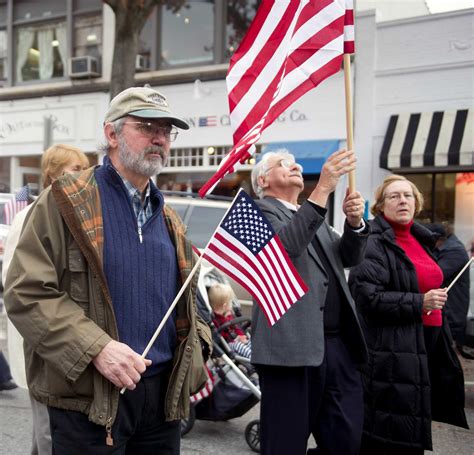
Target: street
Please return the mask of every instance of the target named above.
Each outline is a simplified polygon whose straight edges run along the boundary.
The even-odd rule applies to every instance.
[[[242,417],[226,422],[215,422],[197,421],[191,431],[182,440],[182,455],[215,454],[221,454],[232,455],[253,453],[245,441],[245,428],[248,422],[258,418],[259,410],[258,405]],[[17,389],[9,392],[0,392],[0,455],[24,455],[29,454],[31,438],[31,413],[27,391],[23,389]],[[471,455],[474,444],[474,432],[435,422],[433,426],[433,438],[434,452],[425,452],[439,455]],[[466,383],[466,410],[470,427],[474,427],[474,361],[463,361]],[[0,340],[0,346],[4,351],[6,346],[5,340]],[[312,439],[310,446],[315,447]]]

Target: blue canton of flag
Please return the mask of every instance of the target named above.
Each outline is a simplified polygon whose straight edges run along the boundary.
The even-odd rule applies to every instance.
[[[308,288],[299,275],[291,261],[279,238],[257,205],[244,191],[240,190],[226,215],[203,253],[203,257],[238,282],[250,292],[265,314],[270,325],[274,325],[287,310],[307,292]]]
[[[242,195],[236,205],[235,209],[228,214],[224,220],[221,227],[235,237],[253,253],[258,254],[272,238],[275,234],[271,226],[264,219],[258,207],[252,200]]]
[[[199,127],[206,127],[217,126],[217,117],[215,116],[206,116],[204,117],[199,117]]]

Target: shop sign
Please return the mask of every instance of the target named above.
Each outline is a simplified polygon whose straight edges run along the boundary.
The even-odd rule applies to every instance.
[[[53,136],[55,140],[65,140],[73,138],[73,129],[74,111],[67,109],[63,109],[59,113],[57,109],[54,113],[38,112],[33,114],[24,112],[9,114],[7,119],[2,119],[0,126],[0,141],[5,143],[40,142],[43,140],[45,124],[44,117],[49,116],[52,121]]]
[[[192,128],[219,127],[226,127],[230,126],[230,116],[227,114],[218,116],[214,115],[208,116],[190,117],[184,119]],[[308,121],[307,115],[297,109],[284,112],[274,122],[281,124],[287,124]]]

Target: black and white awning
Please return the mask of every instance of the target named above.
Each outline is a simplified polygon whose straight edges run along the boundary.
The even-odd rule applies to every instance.
[[[474,138],[473,134],[474,120],[474,112],[470,108],[454,111],[439,111],[435,112],[392,115],[390,119],[380,155],[380,167],[391,170],[407,172],[466,171],[474,170]]]

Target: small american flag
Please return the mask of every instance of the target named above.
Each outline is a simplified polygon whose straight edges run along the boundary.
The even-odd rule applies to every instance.
[[[354,53],[354,29],[353,0],[263,0],[247,33],[231,59],[229,70],[226,78],[234,147],[221,163],[217,171],[199,191],[201,197],[212,191],[222,178],[235,171],[255,153],[255,144],[263,132],[281,114],[299,98],[327,78],[340,70],[344,53]]]
[[[30,191],[28,185],[24,185],[15,195],[15,199],[7,202],[4,206],[4,216],[5,224],[11,225],[16,214],[27,206],[29,202],[29,195]]]
[[[203,253],[203,257],[235,280],[250,292],[262,309],[270,325],[274,325],[287,310],[306,293],[308,289],[292,263],[279,238],[255,202],[241,189],[235,198],[231,207],[217,229]]]
[[[217,117],[215,116],[206,116],[204,117],[199,117],[198,123],[199,125],[199,127],[206,127],[217,126]]]
[[[207,374],[208,378],[205,385],[201,390],[194,394],[190,396],[190,401],[192,404],[196,404],[211,394],[213,389],[216,382],[216,378],[207,364],[206,366]],[[208,365],[209,364],[210,361],[208,361]]]

